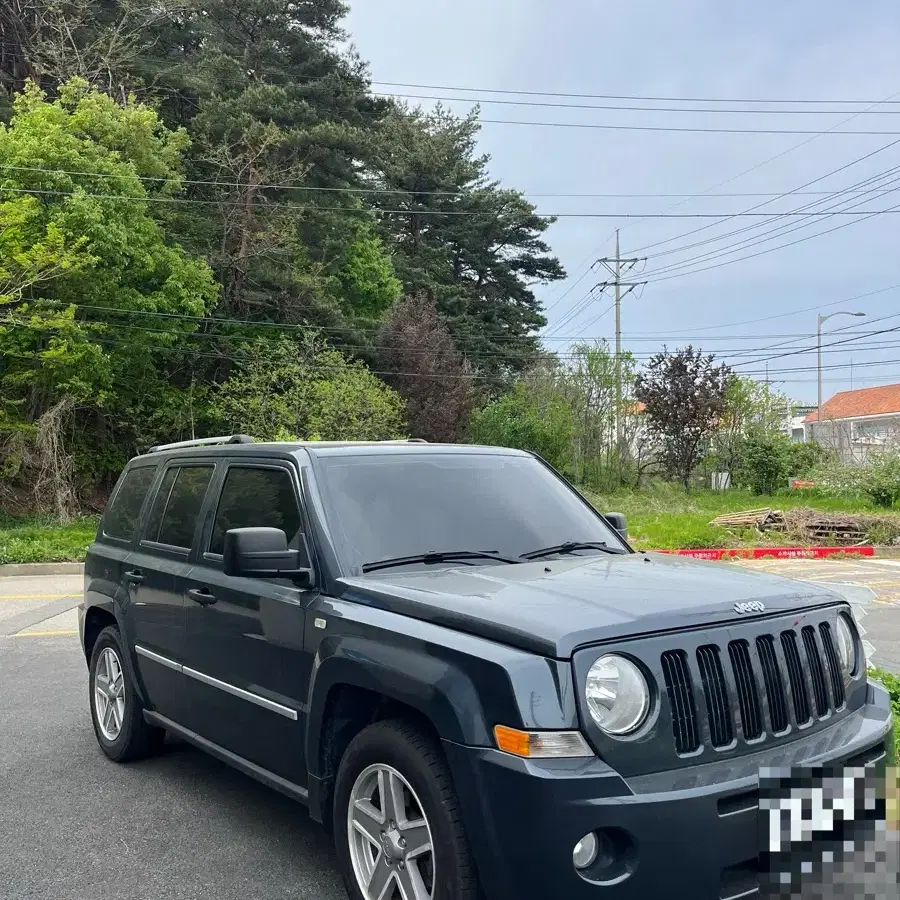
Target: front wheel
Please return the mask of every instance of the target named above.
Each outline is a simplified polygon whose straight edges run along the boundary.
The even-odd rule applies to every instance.
[[[477,880],[449,771],[437,744],[414,726],[400,721],[376,722],[358,735],[350,744],[338,770],[334,802],[334,834],[339,863],[347,890],[353,900],[475,900],[478,894]]]

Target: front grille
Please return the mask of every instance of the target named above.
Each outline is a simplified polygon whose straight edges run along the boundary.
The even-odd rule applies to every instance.
[[[662,656],[662,667],[673,720],[674,737],[677,752],[685,754],[698,750],[701,744],[693,689],[687,655],[683,650],[665,652]]]
[[[797,630],[790,628],[771,634],[758,635],[753,640],[739,639],[730,641],[727,645],[705,644],[696,649],[696,660],[684,650],[665,650],[660,658],[671,715],[675,750],[682,755],[694,753],[706,742],[719,750],[733,745],[736,736],[751,742],[784,733],[792,726],[805,726],[815,718],[822,719],[844,706],[847,698],[831,625],[822,622],[818,627],[807,625]]]

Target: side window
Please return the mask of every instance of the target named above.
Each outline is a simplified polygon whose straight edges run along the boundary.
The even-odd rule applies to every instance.
[[[212,465],[172,467],[164,475],[149,517],[144,539],[171,546],[188,549],[192,544],[198,517],[214,470]]]
[[[166,508],[178,470],[178,467],[172,467],[165,472],[159,488],[154,499],[142,536],[142,540],[157,542],[163,515]]]
[[[219,501],[209,548],[210,553],[223,554],[225,534],[229,529],[247,527],[271,527],[281,529],[286,533],[290,546],[295,546],[295,541],[301,530],[301,517],[290,476],[286,470],[274,468],[270,469],[241,467],[233,467],[228,470]]]
[[[111,505],[106,510],[103,521],[103,533],[114,538],[130,540],[134,532],[146,494],[151,486],[157,470],[157,466],[143,466],[130,469],[125,475],[113,498]]]

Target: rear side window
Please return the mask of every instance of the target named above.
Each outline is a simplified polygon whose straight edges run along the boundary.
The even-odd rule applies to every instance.
[[[130,469],[125,475],[121,483],[104,515],[103,526],[103,534],[119,539],[130,540],[137,525],[143,503],[156,474],[156,466],[143,466]]]
[[[301,531],[301,516],[289,473],[285,470],[243,467],[233,467],[228,470],[220,498],[209,549],[210,553],[223,554],[225,533],[230,529],[248,527],[271,527],[281,529],[286,533],[290,546],[295,547],[295,541]]]
[[[213,472],[213,466],[184,466],[169,468],[163,477],[148,518],[144,540],[186,549],[191,547],[197,522]]]

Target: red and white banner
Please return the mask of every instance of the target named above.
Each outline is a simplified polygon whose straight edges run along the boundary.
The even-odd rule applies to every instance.
[[[738,559],[822,559],[839,554],[868,557],[874,556],[874,546],[856,546],[852,547],[767,547],[724,549],[693,549],[661,550],[656,552],[678,555],[707,560]]]

